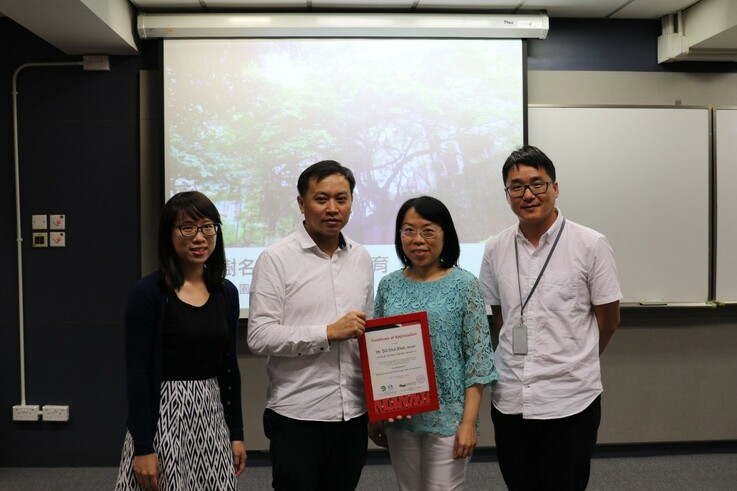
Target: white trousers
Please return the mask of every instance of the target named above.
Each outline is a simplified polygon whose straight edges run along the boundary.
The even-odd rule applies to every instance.
[[[391,461],[398,483],[400,491],[462,491],[465,479],[465,473],[469,458],[454,460],[453,455],[455,436],[445,436],[420,432],[415,432],[393,427],[389,424],[385,429],[389,447]]]

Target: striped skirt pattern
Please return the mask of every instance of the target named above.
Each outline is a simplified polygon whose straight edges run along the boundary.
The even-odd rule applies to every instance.
[[[161,387],[160,413],[154,443],[159,465],[159,483],[161,491],[236,491],[237,487],[229,433],[225,423],[217,378],[205,380],[183,381],[163,381]],[[116,487],[116,491],[143,491],[135,477],[132,464],[134,448],[131,435],[127,432],[124,444]]]

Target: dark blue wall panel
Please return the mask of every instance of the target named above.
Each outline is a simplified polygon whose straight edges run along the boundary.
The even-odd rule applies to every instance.
[[[79,61],[81,57],[68,57],[5,17],[0,19],[0,45],[13,48],[1,50],[0,62],[0,114],[5,115],[0,121],[0,221],[6,229],[0,244],[0,352],[0,466],[49,466],[114,465],[118,461],[125,429],[125,389],[122,313],[129,288],[140,275],[139,178],[139,70],[158,65],[157,45],[146,46],[142,57],[111,57],[110,72],[84,72],[81,67],[28,67],[19,72],[17,84],[21,208],[26,358],[26,403],[31,404],[65,404],[71,406],[69,423],[13,422],[11,407],[20,403],[19,336],[11,93],[12,73],[23,63]],[[31,249],[31,214],[67,214],[67,248]]]

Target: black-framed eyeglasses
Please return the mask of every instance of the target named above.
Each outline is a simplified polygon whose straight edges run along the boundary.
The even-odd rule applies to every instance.
[[[404,228],[400,229],[400,233],[401,237],[408,238],[414,238],[418,233],[422,238],[430,240],[436,238],[440,231],[430,228],[426,228],[420,231],[418,231],[413,228],[409,227]]]
[[[515,198],[523,197],[527,188],[534,195],[538,195],[547,192],[549,185],[553,183],[553,181],[539,181],[531,184],[526,185],[516,184],[506,187],[505,191],[510,197]]]
[[[203,236],[213,236],[217,234],[220,224],[214,223],[207,223],[199,226],[192,224],[185,224],[173,227],[178,228],[180,232],[183,237],[191,237],[196,236],[198,232],[202,232]]]

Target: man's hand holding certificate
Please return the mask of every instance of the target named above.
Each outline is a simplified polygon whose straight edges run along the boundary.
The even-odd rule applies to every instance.
[[[406,416],[439,409],[429,329],[426,311],[410,314],[367,320],[365,333],[359,340],[364,379],[365,396],[368,408],[368,415],[371,422]]]

